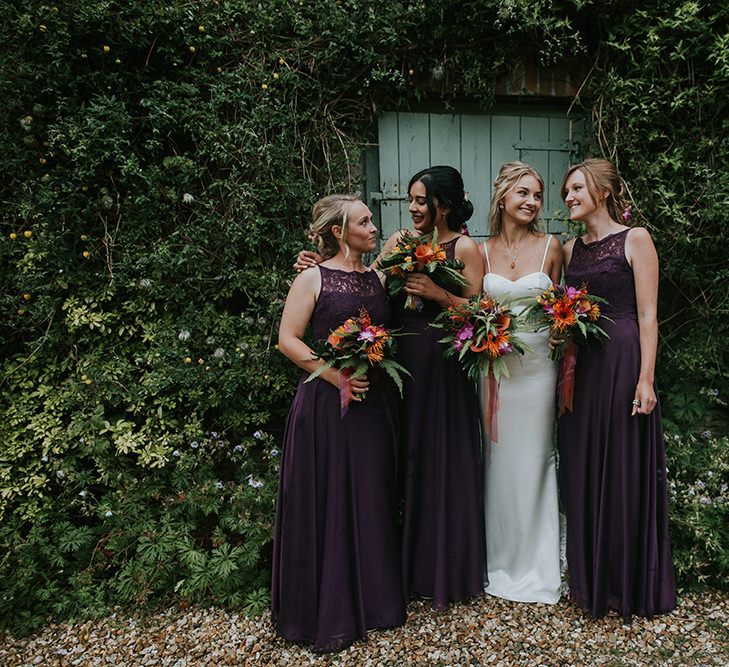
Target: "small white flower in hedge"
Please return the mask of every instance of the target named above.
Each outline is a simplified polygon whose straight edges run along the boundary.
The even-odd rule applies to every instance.
[[[197,441],[193,441],[190,443],[190,447],[194,449],[197,449],[199,445]]]
[[[101,205],[106,209],[111,209],[113,206],[114,202],[111,196],[108,195],[104,195],[101,199]]]
[[[729,488],[729,485],[725,484],[727,483],[723,483],[720,488],[721,493],[726,493]]]
[[[702,496],[698,499],[701,504],[708,505],[712,504],[712,500],[708,497],[706,496]]]
[[[41,457],[40,461],[43,463],[47,463],[49,459],[47,459],[49,458],[45,455]]]
[[[224,486],[222,482],[218,480],[218,481],[215,482],[215,487],[219,490],[223,489]]]
[[[710,430],[705,430],[702,434],[703,437],[709,439],[707,438],[711,438],[712,434]]]
[[[257,480],[253,479],[253,478],[252,474],[247,477],[247,478],[249,486],[250,486],[257,489],[262,487],[265,484],[261,481]]]
[[[218,437],[218,433],[215,431],[211,431],[213,432],[210,432],[211,437],[215,439]]]
[[[180,450],[177,450],[177,449],[173,451],[172,455],[175,457],[180,457],[181,455],[181,454]]]
[[[213,358],[219,359],[223,358],[225,354],[225,350],[221,347],[217,347],[219,348],[216,348],[213,354]]]
[[[234,452],[238,453],[242,452],[244,448],[243,447],[242,445],[238,444],[233,449]]]
[[[705,487],[705,483],[703,481],[699,480],[696,483],[697,488],[702,489],[706,488]]]
[[[719,390],[714,388],[709,391],[709,395],[715,397],[719,395]]]
[[[78,493],[79,497],[84,498],[87,496],[87,491],[85,490],[83,490]]]
[[[113,516],[113,512],[111,510],[107,510],[104,515],[105,517],[109,518]]]
[[[179,334],[178,335],[178,339],[183,342],[188,340],[189,339],[191,334],[188,330],[181,330]]]
[[[270,455],[273,457],[277,457],[279,454],[280,453],[278,449],[274,448],[272,450],[271,448]]]
[[[183,203],[187,204],[191,204],[194,200],[194,196],[189,193],[185,193],[182,195],[182,199]]]
[[[253,433],[253,437],[257,439],[262,439],[264,434],[263,433],[262,431],[258,430],[257,431]]]
[[[695,490],[693,488],[689,488],[688,493],[688,495],[693,496],[695,495]]]
[[[61,479],[65,478],[66,474],[65,474],[64,470],[60,469],[56,472],[57,477],[60,479]]]
[[[714,477],[712,476],[714,475],[713,471],[710,470],[706,473],[708,478]]]
[[[149,289],[152,285],[152,281],[147,278],[143,278],[139,280],[139,287],[142,289]]]

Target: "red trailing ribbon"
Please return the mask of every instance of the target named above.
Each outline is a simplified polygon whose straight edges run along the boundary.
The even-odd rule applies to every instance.
[[[353,371],[351,368],[346,368],[339,371],[340,407],[340,418],[346,414],[349,405],[353,398],[353,395],[351,383],[349,379]]]
[[[499,407],[499,383],[496,379],[492,368],[490,368],[487,376],[482,383],[483,389],[484,425],[485,431],[488,438],[491,442],[498,442],[498,429],[497,414]]]
[[[557,385],[558,401],[558,413],[560,417],[566,410],[573,411],[573,401],[575,378],[574,378],[577,355],[577,349],[574,341],[570,339],[566,346],[564,355],[561,360]]]

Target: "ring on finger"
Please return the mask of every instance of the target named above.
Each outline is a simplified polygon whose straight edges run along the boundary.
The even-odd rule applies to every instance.
[[[632,401],[632,405],[639,407],[641,407],[642,403],[640,400],[636,399],[635,399]]]

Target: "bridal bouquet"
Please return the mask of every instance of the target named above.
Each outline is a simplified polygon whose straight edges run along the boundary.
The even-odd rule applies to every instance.
[[[449,307],[437,316],[433,325],[447,330],[447,335],[438,341],[446,344],[444,358],[457,357],[470,379],[478,382],[481,377],[484,381],[484,403],[485,421],[492,440],[498,440],[496,417],[498,409],[498,384],[502,376],[509,377],[506,357],[515,353],[523,354],[531,349],[517,335],[517,316],[509,307],[486,295],[474,295],[466,303]]]
[[[325,362],[309,375],[306,382],[311,381],[329,368],[333,367],[339,370],[342,380],[340,384],[340,403],[343,417],[353,397],[350,380],[365,377],[372,367],[379,367],[392,378],[401,394],[403,388],[402,375],[410,375],[405,368],[393,360],[396,349],[395,333],[385,327],[372,323],[369,313],[363,306],[358,316],[351,317],[331,332],[326,341],[319,341],[311,345],[315,353],[314,359],[321,359]],[[360,394],[361,399],[365,399],[365,394]]]
[[[554,360],[561,359],[558,384],[559,414],[563,414],[566,409],[572,411],[574,390],[574,370],[576,362],[576,344],[582,346],[586,345],[589,337],[599,338],[607,338],[608,334],[596,323],[602,317],[599,304],[606,302],[603,298],[588,294],[586,283],[579,289],[569,286],[556,285],[542,292],[524,312],[525,321],[536,324],[536,330],[548,329],[562,338],[562,343],[550,352],[550,358]]]
[[[458,271],[464,268],[464,264],[459,259],[446,259],[446,253],[437,242],[437,230],[429,237],[417,237],[408,231],[404,231],[392,251],[380,259],[378,267],[390,277],[387,283],[388,291],[391,296],[396,296],[404,290],[408,273],[419,272],[428,274],[434,278],[438,278],[441,284],[453,286],[467,286],[469,281]],[[418,310],[423,308],[422,298],[408,294],[405,305],[405,309]]]

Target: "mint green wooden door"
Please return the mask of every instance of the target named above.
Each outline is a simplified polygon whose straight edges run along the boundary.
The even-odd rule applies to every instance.
[[[370,178],[369,202],[380,225],[383,240],[398,229],[409,227],[410,219],[407,209],[407,184],[413,174],[428,166],[444,164],[458,168],[463,175],[465,187],[474,206],[474,214],[469,223],[471,235],[478,239],[488,235],[487,218],[493,181],[504,162],[515,160],[527,162],[537,169],[545,181],[544,205],[542,217],[550,232],[561,232],[564,227],[564,210],[559,194],[562,178],[569,164],[579,160],[584,130],[584,121],[567,119],[564,113],[551,111],[528,113],[520,112],[485,115],[387,112],[379,118],[378,129],[379,156],[375,168],[379,173],[376,179]]]

